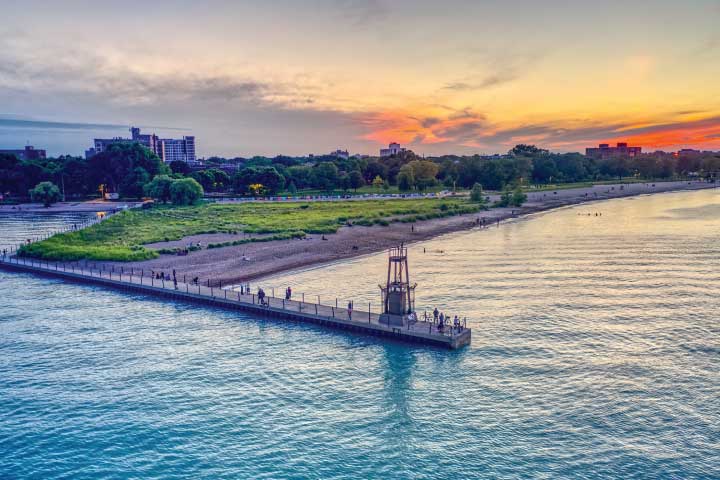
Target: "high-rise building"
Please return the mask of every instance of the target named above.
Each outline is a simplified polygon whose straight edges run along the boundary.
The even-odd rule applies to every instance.
[[[89,158],[106,150],[109,145],[121,143],[138,143],[148,148],[165,162],[182,161],[189,163],[196,163],[195,144],[195,136],[185,136],[181,139],[160,139],[156,134],[141,134],[140,128],[134,127],[130,127],[131,138],[116,137],[109,139],[94,139],[94,146],[85,152],[86,158]]]
[[[602,159],[617,156],[626,156],[633,157],[641,154],[642,147],[629,147],[627,143],[620,142],[614,147],[612,147],[608,144],[601,144],[596,148],[586,148],[586,156]]]
[[[189,163],[196,163],[195,146],[195,136],[185,136],[181,139],[160,139],[160,157],[164,162],[169,163],[176,161],[181,161]]]
[[[46,150],[42,149],[36,149],[32,146],[27,145],[24,149],[0,149],[0,153],[14,155],[21,160],[46,159]]]

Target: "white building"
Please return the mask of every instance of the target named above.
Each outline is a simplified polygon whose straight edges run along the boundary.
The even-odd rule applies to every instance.
[[[387,149],[380,149],[380,157],[388,157],[392,155],[396,155],[402,152],[406,151],[406,149],[401,147],[399,143],[392,142],[394,143],[390,143]]]
[[[159,140],[160,158],[166,163],[170,163],[174,161],[182,161],[188,163],[196,163],[195,144],[195,136],[183,136],[183,139],[163,139]]]

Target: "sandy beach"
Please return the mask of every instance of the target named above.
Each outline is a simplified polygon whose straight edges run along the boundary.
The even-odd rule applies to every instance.
[[[119,267],[169,272],[175,269],[178,275],[185,275],[189,278],[198,276],[201,281],[211,280],[214,284],[239,283],[286,271],[382,251],[401,242],[417,242],[452,232],[481,228],[490,228],[507,219],[570,205],[607,199],[673,191],[715,188],[714,184],[684,181],[675,182],[605,185],[529,193],[527,203],[520,208],[495,208],[476,214],[457,216],[418,222],[413,225],[404,223],[393,223],[388,226],[357,226],[340,228],[336,234],[320,235],[309,235],[304,239],[287,240],[255,243],[214,249],[202,249],[185,256],[163,255],[157,259],[142,262],[122,263],[105,262]],[[173,247],[186,244],[190,241],[206,245],[210,242],[229,240],[232,235],[223,235],[222,240],[217,234],[207,235],[196,235],[180,241],[151,244],[152,248]],[[491,195],[491,201],[497,199]]]

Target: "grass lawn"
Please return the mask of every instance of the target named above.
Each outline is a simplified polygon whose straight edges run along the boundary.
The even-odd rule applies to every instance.
[[[387,225],[391,222],[410,222],[479,211],[482,207],[465,199],[411,199],[407,200],[382,200],[288,203],[203,204],[189,207],[157,206],[149,210],[130,210],[117,214],[102,222],[84,230],[55,235],[49,239],[23,247],[20,254],[51,260],[81,260],[135,261],[156,258],[160,253],[143,246],[150,243],[178,240],[190,235],[205,233],[229,233],[272,234],[276,239],[301,237],[308,233],[334,233],[342,225],[349,221],[356,225]]]

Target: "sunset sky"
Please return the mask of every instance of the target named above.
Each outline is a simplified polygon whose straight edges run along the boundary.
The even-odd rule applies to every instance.
[[[341,148],[372,154],[389,141],[397,141],[423,155],[504,152],[517,143],[532,143],[558,151],[578,151],[603,141],[627,141],[651,150],[689,147],[718,150],[720,141],[720,2],[707,0],[603,1],[376,0],[252,1],[0,1],[0,147],[22,146],[29,141],[53,154],[83,152],[95,134],[124,135],[130,123],[169,137],[196,134],[199,155],[237,156],[321,153]]]

